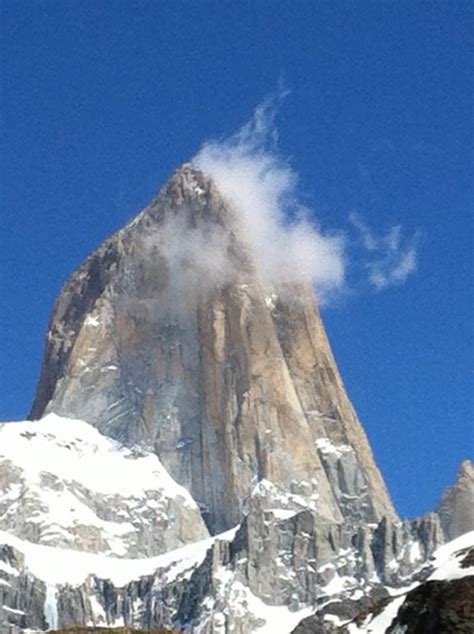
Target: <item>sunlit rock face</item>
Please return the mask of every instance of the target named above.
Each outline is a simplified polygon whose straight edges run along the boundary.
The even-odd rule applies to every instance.
[[[412,584],[472,575],[472,533],[461,537],[457,545],[441,546],[446,538],[470,530],[472,465],[464,462],[457,484],[449,490],[437,511],[408,522],[397,519],[363,430],[348,399],[321,322],[310,282],[295,274],[291,283],[264,274],[238,208],[223,197],[212,180],[188,164],[179,169],[155,200],[127,226],[102,244],[68,280],[55,304],[48,331],[42,370],[30,421],[0,426],[0,631],[10,634],[75,626],[156,628],[212,634],[328,633],[342,627],[351,632],[395,632],[397,610],[405,605],[400,628],[412,612]]]
[[[36,419],[49,412],[88,421],[105,434],[125,444],[154,449],[171,476],[185,487],[199,504],[212,533],[238,524],[244,507],[255,486],[264,479],[272,485],[267,504],[284,508],[313,508],[325,519],[377,521],[383,516],[396,516],[364,433],[344,389],[308,282],[281,284],[264,280],[255,266],[237,211],[223,198],[211,180],[187,164],[177,171],[155,200],[125,228],[104,242],[68,280],[55,304],[48,331],[43,366],[31,417]]]
[[[460,466],[455,484],[446,489],[441,501],[437,508],[437,512],[440,517],[442,526],[447,539],[453,539],[469,531],[474,530],[474,464],[468,460],[464,460]]]
[[[57,301],[49,329],[45,357],[32,417],[51,412],[88,420],[106,434],[125,443],[153,447],[172,476],[194,495],[214,532],[238,523],[242,507],[257,482],[265,478],[278,489],[313,503],[326,518],[337,520],[347,516],[373,521],[394,513],[364,434],[348,400],[328,344],[309,284],[268,286],[258,277],[235,210],[223,200],[211,181],[189,166],[178,171],[153,203],[137,219],[102,245],[69,280]]]

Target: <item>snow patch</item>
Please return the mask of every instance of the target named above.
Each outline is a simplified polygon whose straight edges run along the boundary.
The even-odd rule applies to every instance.
[[[346,576],[341,576],[336,573],[329,583],[325,585],[322,589],[325,595],[331,596],[339,594],[349,589],[353,588],[357,585],[357,581],[354,577]]]
[[[281,511],[291,510],[295,514],[306,509],[317,510],[317,501],[319,497],[316,480],[310,482],[302,481],[292,481],[291,486],[294,491],[300,490],[305,493],[298,493],[285,491],[267,479],[263,478],[256,483],[252,490],[252,496],[260,498],[265,501],[265,505],[270,510],[278,509]],[[287,517],[283,517],[280,519],[287,519]]]
[[[409,560],[411,563],[415,563],[421,559],[422,557],[420,542],[416,541],[411,544],[410,543],[409,552]]]
[[[231,632],[233,622],[241,623],[245,621],[248,634],[289,634],[297,626],[300,621],[314,612],[312,607],[304,607],[293,612],[286,605],[269,605],[253,594],[249,588],[235,578],[235,573],[231,570],[223,567],[217,571],[215,577],[218,584],[216,601],[208,606],[211,621],[216,612],[214,610],[215,604],[226,606],[222,612],[217,611],[218,614],[222,614],[217,621],[220,628],[228,627],[226,629],[222,629],[222,634],[227,631]],[[207,631],[207,621],[194,631],[203,633]]]
[[[84,323],[85,326],[97,327],[101,324],[100,323],[98,316],[88,315],[85,320]]]
[[[265,303],[267,307],[271,310],[275,310],[276,306],[276,302],[278,301],[278,297],[275,293],[265,297]]]
[[[208,550],[215,541],[231,541],[235,535],[237,527],[219,535],[194,543],[158,556],[144,559],[121,559],[99,554],[95,554],[34,544],[16,537],[4,531],[0,531],[0,544],[10,545],[25,556],[25,569],[51,587],[67,584],[78,587],[91,575],[109,580],[117,587],[123,587],[129,582],[154,573],[158,570],[162,570],[163,574],[159,579],[164,583],[169,583],[178,576],[193,569],[203,561]],[[53,606],[51,591],[47,596],[48,606]]]
[[[16,609],[3,605],[3,609],[10,613],[17,615],[24,615],[25,613],[24,611],[17,609]]]
[[[296,515],[298,511],[285,509],[269,509],[269,510],[277,519],[281,520],[285,520],[295,516]]]
[[[350,445],[344,444],[335,445],[329,438],[324,437],[316,440],[316,447],[323,455],[327,455],[332,454],[339,458],[345,454],[353,452],[353,449]]]
[[[461,567],[461,565],[468,549],[474,549],[474,531],[470,531],[440,547],[434,554],[433,564],[435,571],[427,578],[430,580],[451,580],[474,574],[474,566]]]
[[[94,594],[93,594],[88,597],[93,617],[90,623],[91,626],[103,625],[107,623],[106,615],[104,610]]]
[[[1,561],[0,562],[0,571],[4,572],[8,575],[13,576],[18,576],[19,572],[9,564],[7,562]]]

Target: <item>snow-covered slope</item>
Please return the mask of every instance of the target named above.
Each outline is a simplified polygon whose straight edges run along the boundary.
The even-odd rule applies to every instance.
[[[0,528],[29,542],[92,552],[100,552],[119,557],[143,557],[157,555],[207,537],[208,533],[197,505],[188,492],[170,477],[155,454],[123,448],[87,423],[50,414],[40,421],[0,424]]]
[[[440,547],[436,552],[432,562],[433,572],[429,575],[428,580],[451,580],[460,578],[474,574],[474,531],[471,531],[459,537]]]
[[[425,534],[430,525],[428,520],[403,527],[383,523],[378,527],[363,527],[355,535],[348,526],[325,524],[311,510],[278,512],[268,511],[257,496],[251,500],[248,513],[238,528],[152,558],[127,559],[35,544],[0,530],[0,630],[2,634],[69,626],[73,624],[142,627],[161,626],[201,634],[288,634],[295,629],[300,634],[329,633],[337,626],[348,627],[347,632],[383,634],[408,595],[408,589],[396,585],[388,588],[393,571],[402,569],[392,564],[396,551],[389,545],[399,541],[398,555],[403,558],[406,550],[412,553],[415,533]],[[432,563],[412,562],[413,574],[432,579],[439,575],[459,576],[461,563],[455,560],[474,538],[473,534],[437,551]],[[378,615],[368,612],[362,626],[349,623],[351,607],[361,606],[365,597],[373,595],[380,591],[387,599]],[[323,625],[317,629],[300,629],[299,623],[313,616]],[[402,568],[408,570],[406,561]]]
[[[382,521],[377,525],[333,524],[318,513],[317,498],[303,497],[296,491],[280,491],[264,478],[255,484],[239,527],[210,539],[198,507],[189,494],[170,477],[155,454],[134,448],[124,448],[82,421],[50,415],[37,422],[8,423],[0,426],[0,634],[15,634],[30,629],[40,630],[72,624],[147,627],[162,626],[205,634],[287,634],[302,620],[312,614],[320,603],[354,601],[381,585],[397,585],[431,555],[438,542],[437,518],[427,518],[408,523]]]
[[[0,531],[0,544],[9,545],[22,559],[23,571],[0,557],[0,597],[2,586],[7,587],[24,572],[43,582],[46,588],[43,608],[45,620],[51,629],[59,626],[58,605],[65,587],[88,589],[83,598],[88,614],[87,625],[123,625],[125,620],[121,616],[111,623],[106,614],[106,606],[102,605],[103,600],[98,591],[101,585],[110,583],[126,592],[126,586],[140,579],[153,578],[153,585],[156,596],[168,586],[189,580],[195,570],[202,565],[209,549],[234,539],[236,528],[219,535],[203,540],[157,557],[139,560],[111,558],[101,554],[83,553],[34,544],[13,537],[4,531]],[[267,605],[252,593],[249,589],[222,568],[216,571],[216,585],[217,601],[209,601],[203,607],[201,621],[191,629],[197,634],[211,631],[215,634],[225,633],[229,615],[236,619],[244,619],[250,624],[247,633],[266,634],[287,633],[305,616],[311,612],[310,608],[292,611],[286,606],[275,606]],[[138,597],[131,601],[130,621],[139,621],[144,604]],[[15,613],[18,618],[26,614],[26,610],[0,605],[0,616],[3,608],[10,617]],[[0,629],[3,634],[2,621],[0,617]]]
[[[205,539],[155,557],[140,559],[127,559],[98,554],[87,553],[35,544],[19,539],[4,531],[0,531],[0,633],[30,630],[29,623],[40,620],[34,611],[39,609],[46,629],[54,629],[62,625],[59,613],[64,610],[82,614],[78,621],[86,625],[124,625],[123,615],[111,622],[106,614],[107,598],[113,596],[112,589],[127,592],[127,586],[141,583],[146,586],[146,580],[150,579],[157,595],[169,585],[187,580],[196,568],[201,565],[209,549],[217,542],[231,540],[235,534],[235,529],[218,536]],[[132,596],[130,606],[127,610],[130,619],[140,620],[143,608],[141,599]],[[43,598],[42,606],[37,607],[38,597],[32,602],[31,589],[39,583],[42,588],[34,591]],[[83,611],[69,598],[76,595]],[[18,623],[19,627],[11,626],[12,621]]]
[[[461,564],[461,555],[474,540],[473,532],[439,549],[431,564],[427,564],[441,536],[438,517],[434,515],[409,522],[381,520],[380,524],[337,524],[322,518],[311,498],[279,490],[264,478],[255,484],[239,527],[210,538],[198,506],[187,491],[172,479],[155,455],[145,450],[120,446],[87,423],[50,414],[40,421],[0,424],[0,634],[9,634],[76,624],[93,625],[164,626],[205,634],[288,634],[303,621],[315,618],[322,624],[318,632],[331,632],[333,627],[343,626],[352,634],[384,633],[407,600],[413,575],[432,581],[458,578],[472,571]],[[375,591],[388,597],[377,614],[368,612],[362,624],[348,623],[362,602]],[[336,604],[340,612],[326,611]]]
[[[49,586],[69,585],[75,587],[85,583],[88,577],[92,576],[109,581],[119,588],[124,586],[132,581],[154,573],[158,570],[163,570],[162,582],[170,581],[182,573],[191,569],[202,562],[209,548],[218,540],[230,540],[236,534],[234,529],[214,537],[210,537],[155,557],[136,559],[113,557],[99,553],[87,553],[35,544],[19,539],[4,531],[0,531],[0,544],[10,547],[21,554],[23,569]],[[21,573],[10,564],[0,559],[0,571],[17,576]]]

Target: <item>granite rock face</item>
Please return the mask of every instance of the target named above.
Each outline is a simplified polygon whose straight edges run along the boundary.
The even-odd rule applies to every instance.
[[[376,526],[323,523],[314,511],[288,512],[266,510],[255,497],[239,528],[149,560],[104,559],[97,555],[54,549],[17,540],[3,533],[0,539],[9,542],[0,553],[0,598],[7,611],[4,616],[14,632],[24,628],[68,627],[77,624],[147,628],[160,626],[205,634],[290,632],[302,620],[314,612],[324,621],[336,602],[341,615],[349,618],[368,594],[387,593],[387,585],[394,591],[408,582],[404,575],[422,574],[438,545],[436,539],[442,534],[433,530],[431,517],[418,522]],[[384,550],[380,546],[380,530],[387,536]],[[67,561],[70,569],[58,570],[62,561]],[[405,541],[397,543],[396,535],[404,535]],[[403,575],[396,576],[396,570],[403,570]]]
[[[364,432],[348,398],[327,339],[309,281],[302,279],[289,284],[262,275],[237,209],[221,195],[213,181],[190,165],[183,165],[143,213],[101,245],[68,280],[57,299],[49,325],[41,375],[29,422],[0,427],[0,634],[61,628],[75,625],[147,628],[160,627],[203,634],[288,634],[292,631],[329,633],[355,619],[377,599],[393,607],[392,596],[432,574],[434,556],[446,539],[471,528],[464,507],[472,478],[471,466],[464,464],[459,481],[437,511],[411,521],[398,520]]]
[[[307,620],[294,630],[294,634],[328,633],[336,631],[340,634],[369,634],[373,632],[388,634],[468,634],[474,630],[474,531],[460,537],[439,548],[426,567],[415,576],[414,583],[396,592],[392,591],[383,597],[372,595],[371,600],[351,619],[345,619],[344,623],[336,623],[337,627],[332,630],[332,624],[326,620],[324,629],[311,629],[311,618]]]
[[[440,503],[436,510],[440,517],[443,529],[448,540],[453,539],[469,531],[474,530],[474,465],[470,460],[465,460],[460,466],[457,479],[454,485],[446,490]]]
[[[279,285],[263,281],[256,269],[236,210],[222,197],[211,180],[187,164],[178,170],[156,199],[136,219],[101,245],[68,280],[55,305],[48,331],[43,366],[31,417],[36,419],[50,412],[91,422],[104,434],[126,444],[154,450],[172,477],[186,488],[199,504],[213,534],[236,525],[255,484],[265,478],[281,496],[289,492],[311,506],[315,501],[319,514],[329,520],[360,519],[373,522],[396,515],[363,430],[348,399],[329,346],[309,283]]]

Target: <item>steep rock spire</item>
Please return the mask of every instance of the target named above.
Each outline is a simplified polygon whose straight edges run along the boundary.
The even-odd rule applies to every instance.
[[[147,208],[128,225],[101,245],[68,280],[56,302],[49,326],[41,375],[30,417],[35,418],[51,412],[88,421],[104,433],[127,445],[139,444],[154,449],[171,475],[194,495],[211,530],[216,532],[237,524],[251,495],[262,496],[270,507],[315,509],[328,520],[376,521],[383,516],[396,517],[366,437],[347,396],[328,343],[310,284],[270,284],[259,277],[236,210],[221,196],[212,180],[188,164],[181,167]]]
[[[474,464],[469,460],[464,460],[461,464],[454,485],[446,489],[436,510],[441,520],[441,524],[447,540],[454,539],[459,536],[470,531],[474,530]]]

